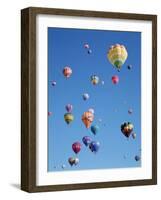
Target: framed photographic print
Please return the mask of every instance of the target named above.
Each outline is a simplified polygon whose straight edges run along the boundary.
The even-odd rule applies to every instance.
[[[46,8],[35,8],[31,7],[21,10],[21,61],[22,67],[21,98],[21,108],[22,112],[21,123],[21,189],[30,192],[38,192],[64,190],[99,188],[144,185],[152,185],[157,184],[157,15],[151,15],[73,10]]]

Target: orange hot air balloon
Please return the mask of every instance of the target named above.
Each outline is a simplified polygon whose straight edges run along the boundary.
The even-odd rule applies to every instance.
[[[89,111],[85,112],[84,113],[82,116],[82,120],[86,127],[87,128],[89,128],[94,119],[94,114]]]

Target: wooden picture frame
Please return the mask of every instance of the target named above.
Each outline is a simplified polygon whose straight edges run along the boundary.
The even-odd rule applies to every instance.
[[[147,185],[152,185],[157,184],[157,16],[155,15],[138,14],[124,13],[102,12],[93,11],[71,10],[59,9],[47,8],[43,8],[29,7],[21,11],[21,189],[28,192],[40,192],[53,191],[66,190],[89,189],[99,188],[118,187],[128,186]],[[36,91],[36,72],[37,74],[36,65],[36,19],[37,15],[45,15],[49,16],[54,15],[60,16],[100,18],[105,20],[108,19],[125,20],[148,21],[152,23],[152,118],[152,179],[130,180],[116,181],[100,182],[84,183],[68,184],[46,185],[37,186],[36,181],[36,173],[37,175],[36,166],[36,143],[37,139],[36,132],[36,98],[37,100]]]

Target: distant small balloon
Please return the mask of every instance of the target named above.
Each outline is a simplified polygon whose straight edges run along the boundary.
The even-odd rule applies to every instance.
[[[65,107],[67,111],[67,112],[71,113],[73,109],[73,106],[71,104],[67,104]]]
[[[136,138],[136,133],[132,133],[133,140],[134,139]]]
[[[141,157],[140,159],[140,156],[136,155],[135,158],[136,161],[140,161]]]
[[[100,143],[97,141],[93,141],[89,144],[89,148],[92,152],[97,153],[100,147]]]
[[[104,85],[104,81],[100,82],[103,84],[101,85]]]
[[[72,73],[72,69],[68,66],[66,66],[65,68],[64,66],[63,73],[66,78],[69,78],[70,77]]]
[[[90,48],[88,51],[88,54],[91,54],[92,52],[92,50]]]
[[[99,131],[99,126],[97,125],[92,125],[91,127],[91,131],[95,136]]]
[[[56,81],[52,81],[52,86],[55,86],[56,85]]]
[[[82,140],[86,147],[87,146],[90,144],[91,140],[92,139],[88,136],[84,136],[82,139]]]
[[[82,145],[78,142],[76,142],[72,144],[72,148],[73,150],[76,154],[80,152],[81,148]]]
[[[113,84],[117,84],[119,82],[119,78],[116,74],[115,76],[112,76],[112,80]]]
[[[53,113],[49,111],[48,114],[48,116],[51,116],[52,114]]]
[[[91,81],[93,85],[97,85],[99,82],[99,77],[95,75],[92,75],[91,77]]]
[[[90,45],[86,43],[85,45],[84,43],[84,48],[87,49],[91,48],[88,46]]]
[[[90,99],[88,98],[90,97],[88,93],[84,93],[83,95],[83,99],[86,100]]]
[[[129,114],[132,114],[133,112],[134,111],[130,108],[128,111]]]
[[[77,158],[75,158],[74,161],[74,165],[77,165],[79,163],[79,159]]]
[[[62,166],[62,169],[65,169],[66,167],[66,165],[64,163]]]
[[[93,115],[94,113],[95,112],[93,108],[90,108],[88,111],[92,113]]]
[[[130,71],[132,69],[132,65],[128,65],[127,67]]]

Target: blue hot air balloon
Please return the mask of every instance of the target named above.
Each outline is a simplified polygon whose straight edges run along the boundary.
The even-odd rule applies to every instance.
[[[136,155],[135,158],[136,161],[140,161],[140,156]]]
[[[93,141],[89,144],[89,148],[92,152],[97,153],[100,147],[100,143],[97,141]]]
[[[86,147],[87,146],[91,143],[91,141],[90,137],[86,136],[85,135],[82,139],[82,140]]]
[[[97,134],[99,130],[99,126],[97,125],[92,125],[91,128],[92,133],[95,135]]]

